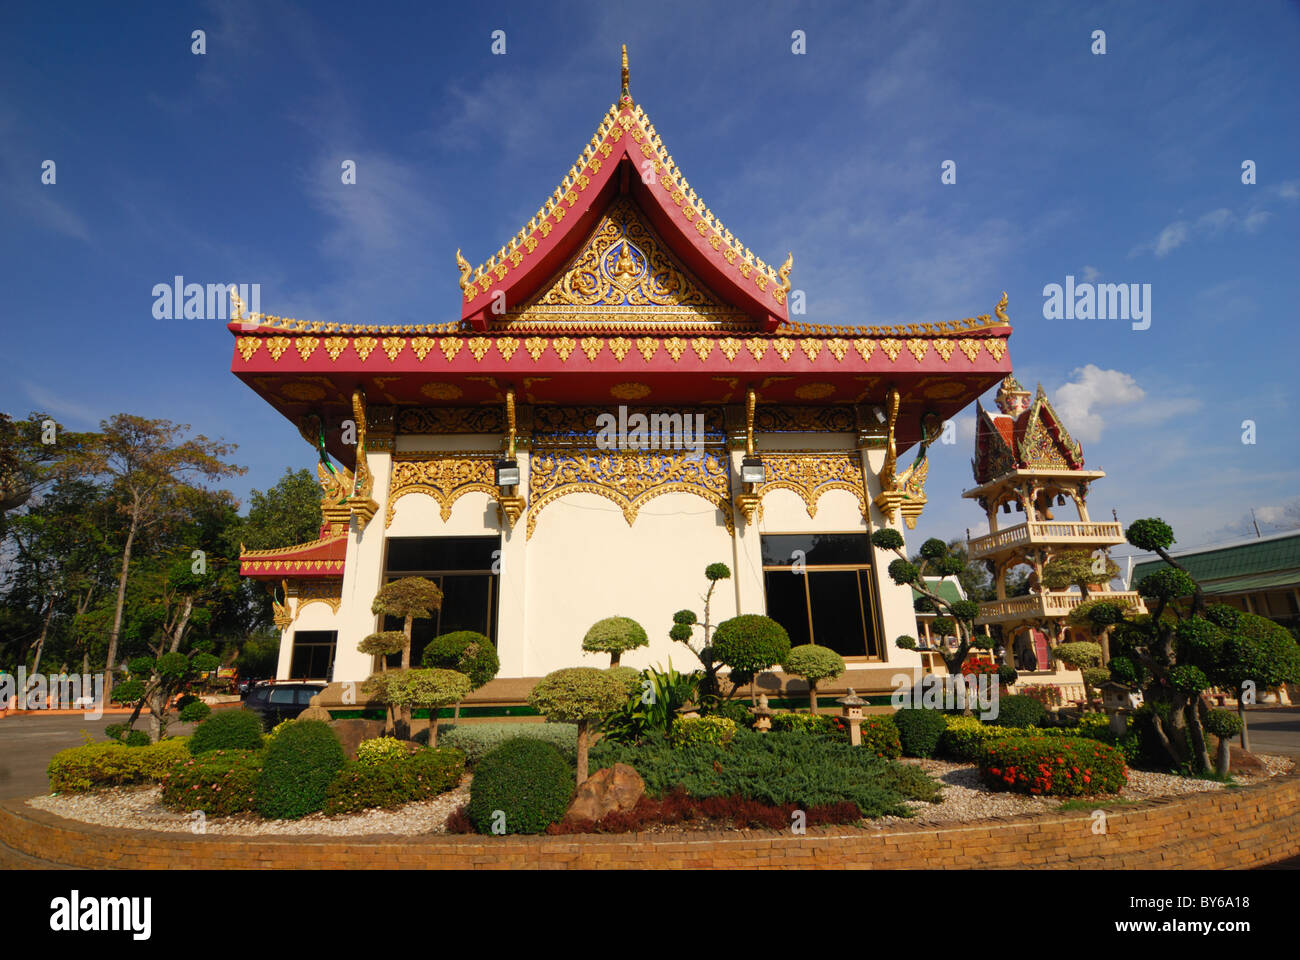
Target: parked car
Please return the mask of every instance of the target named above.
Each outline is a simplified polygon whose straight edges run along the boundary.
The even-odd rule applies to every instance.
[[[263,681],[254,686],[244,701],[243,708],[255,712],[261,717],[264,729],[269,730],[283,720],[294,719],[310,705],[310,699],[325,689],[326,683],[291,681]]]
[[[264,678],[246,677],[239,680],[237,686],[237,693],[242,698],[246,697],[259,683],[270,682],[271,678]]]

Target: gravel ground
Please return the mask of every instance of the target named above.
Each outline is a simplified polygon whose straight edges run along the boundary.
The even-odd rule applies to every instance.
[[[407,836],[444,833],[447,817],[468,800],[470,776],[466,775],[457,788],[429,801],[335,817],[313,814],[296,821],[264,821],[253,815],[207,819],[205,833],[212,835],[277,836],[360,836],[386,834]],[[980,782],[976,766],[943,761],[906,759],[900,762],[917,764],[943,785],[941,803],[910,802],[915,814],[912,818],[887,817],[865,823],[867,827],[898,823],[924,825],[980,820],[992,817],[1051,812],[1062,801],[989,790]],[[168,810],[160,803],[160,787],[140,787],[78,794],[50,795],[27,800],[28,805],[70,819],[110,827],[191,833],[193,817]],[[1119,797],[1134,801],[1223,789],[1219,782],[1130,769],[1128,785]],[[1295,758],[1257,754],[1271,776],[1292,771]],[[702,823],[662,828],[651,832],[673,832],[689,829],[716,829],[716,825]],[[1237,777],[1239,783],[1252,783],[1268,777]]]
[[[209,835],[274,836],[358,836],[386,834],[407,836],[444,833],[446,820],[457,808],[468,802],[470,776],[466,775],[458,787],[431,800],[412,803],[389,809],[372,809],[352,814],[329,817],[319,813],[309,815],[297,821],[266,821],[252,815],[207,819],[204,833]],[[73,820],[110,827],[189,833],[195,822],[192,815],[173,811],[161,805],[161,787],[154,786],[74,794],[49,795],[28,800],[30,806]]]

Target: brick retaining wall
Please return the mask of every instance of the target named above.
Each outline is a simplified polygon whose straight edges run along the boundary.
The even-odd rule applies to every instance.
[[[300,869],[357,868],[663,868],[888,868],[911,867],[944,868],[1247,868],[1300,855],[1300,776],[1287,776],[1253,786],[1108,808],[1105,835],[1094,834],[1090,811],[994,819],[952,827],[924,829],[905,824],[874,831],[814,827],[805,837],[768,831],[712,832],[684,835],[605,835],[489,838],[469,836],[342,838],[251,838],[111,829],[62,819],[14,800],[0,801],[0,855],[5,845],[20,856],[77,867],[173,869],[266,867]]]

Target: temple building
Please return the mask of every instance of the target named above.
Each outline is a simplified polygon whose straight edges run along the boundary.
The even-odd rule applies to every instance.
[[[985,562],[992,574],[997,598],[982,603],[977,624],[1001,628],[1005,662],[1017,668],[1026,682],[1052,682],[1082,697],[1082,681],[1078,671],[1067,670],[1055,661],[1050,650],[1060,641],[1092,639],[1086,627],[1067,625],[1069,612],[1086,600],[1102,598],[1122,602],[1145,614],[1143,600],[1134,592],[1113,590],[1109,582],[1086,585],[1086,593],[1076,589],[1050,589],[1044,582],[1044,567],[1065,552],[1087,551],[1099,559],[1104,571],[1109,547],[1126,541],[1119,521],[1092,521],[1086,504],[1090,486],[1106,475],[1102,470],[1085,470],[1082,448],[1069,433],[1039,384],[1036,395],[1024,389],[1012,375],[1005,377],[996,396],[997,414],[986,410],[978,401],[973,472],[976,485],[962,496],[976,500],[988,519],[988,534],[968,540],[968,558]],[[1018,567],[1029,567],[1028,596],[1008,596],[1008,575]],[[1053,508],[1065,506],[1071,501],[1078,519],[1070,520],[1055,518]],[[1000,516],[1020,514],[1023,519],[1011,525],[998,526]]]
[[[692,653],[667,637],[675,610],[702,610],[706,564],[723,561],[733,573],[712,595],[713,623],[740,613],[766,613],[784,624],[795,644],[815,641],[842,653],[863,689],[888,689],[887,675],[922,668],[919,653],[896,649],[893,639],[916,630],[910,588],[895,586],[884,571],[894,554],[874,550],[868,534],[885,525],[911,528],[925,503],[926,447],[943,422],[1010,373],[1005,293],[991,316],[898,326],[823,326],[790,319],[795,261],[787,254],[777,267],[752,253],[698,197],[629,87],[625,51],[621,94],[538,212],[486,262],[474,268],[458,253],[461,317],[412,327],[354,315],[309,323],[235,309],[233,372],[297,428],[316,452],[325,516],[318,540],[281,549],[242,552],[241,571],[271,588],[282,639],[279,678],[364,680],[377,666],[356,644],[384,624],[370,610],[375,593],[388,579],[417,575],[438,581],[446,598],[434,619],[416,622],[414,662],[428,638],[458,628],[484,632],[498,645],[502,678],[534,678],[568,665],[608,666],[608,657],[582,653],[582,636],[600,618],[623,614],[645,626],[651,645],[623,655],[625,665],[696,667]]]

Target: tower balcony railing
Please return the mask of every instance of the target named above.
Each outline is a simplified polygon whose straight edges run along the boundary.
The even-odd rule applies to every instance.
[[[1024,547],[1041,544],[1077,545],[1084,548],[1104,547],[1123,542],[1124,538],[1121,524],[1114,522],[1052,521],[1029,521],[972,539],[969,543],[969,557],[974,559]]]
[[[1085,594],[1069,591],[1048,591],[1040,594],[984,602],[980,604],[980,612],[976,621],[978,624],[1063,617],[1086,600],[1105,600],[1124,604],[1140,613],[1147,613],[1142,599],[1136,591],[1110,591]]]

